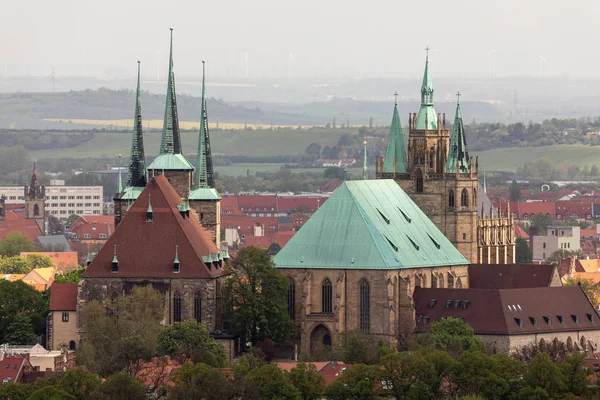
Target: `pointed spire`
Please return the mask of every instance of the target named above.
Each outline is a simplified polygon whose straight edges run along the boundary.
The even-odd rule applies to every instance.
[[[201,103],[201,115],[199,136],[197,160],[196,163],[196,170],[194,184],[194,189],[203,188],[215,188],[214,175],[210,144],[210,140],[207,116],[206,85],[205,84],[205,61],[203,60],[202,98]]]
[[[141,101],[140,78],[140,61],[138,61],[138,72],[137,79],[136,102],[133,128],[131,152],[130,155],[130,161],[126,186],[130,187],[145,187],[147,183],[145,158],[142,127]]]
[[[466,173],[470,172],[470,166],[465,134],[463,124],[459,101],[457,101],[457,105],[455,117],[450,138],[450,146],[446,168],[447,172]],[[457,93],[457,97],[460,98],[460,93]]]
[[[363,180],[367,180],[368,179],[367,164],[367,142],[368,141],[364,140],[363,145],[364,149],[363,154],[364,152],[363,169]]]
[[[173,28],[170,28],[171,33],[170,42],[170,56],[169,61],[168,84],[165,108],[164,122],[161,140],[160,154],[181,154],[181,140],[178,120],[176,94],[173,66]]]
[[[414,128],[418,130],[436,130],[438,122],[437,119],[437,115],[434,108],[434,92],[430,67],[429,66],[428,54],[430,49],[427,46],[426,50],[427,52],[425,68],[422,82],[421,93],[421,103]]]
[[[383,173],[407,173],[407,160],[403,134],[396,101],[395,103],[388,141],[388,145],[383,166]]]
[[[483,181],[483,189],[484,193],[488,194],[487,193],[487,189],[486,178],[486,174],[484,170]]]
[[[41,194],[41,191],[37,177],[37,171],[36,164],[34,161],[33,166],[33,170],[30,183],[27,194],[31,197],[35,197]]]
[[[121,193],[123,192],[122,181],[122,175],[121,170],[122,164],[121,166],[122,155],[120,154],[118,154],[118,172],[117,189],[117,193]]]
[[[422,82],[421,93],[421,105],[433,105],[433,95],[434,91],[433,88],[431,72],[429,66],[428,55],[430,48],[426,47],[427,54],[426,57],[426,63]]]

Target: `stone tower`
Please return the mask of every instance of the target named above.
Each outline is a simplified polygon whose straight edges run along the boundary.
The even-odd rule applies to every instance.
[[[220,242],[220,196],[215,188],[215,180],[211,154],[209,130],[208,124],[205,79],[205,63],[203,60],[203,71],[201,113],[200,127],[196,168],[193,185],[188,198],[190,207],[197,216],[200,222],[209,235],[211,239],[218,247]]]
[[[149,166],[148,171],[151,176],[164,175],[168,180],[183,200],[187,200],[190,193],[190,189],[192,184],[192,173],[194,169],[188,160],[183,156],[182,151],[181,138],[178,119],[175,83],[173,67],[173,29],[171,29],[170,52],[168,82],[163,128],[161,140],[160,153]]]
[[[146,185],[147,181],[145,159],[143,139],[141,105],[140,76],[140,63],[138,60],[138,69],[135,111],[132,138],[132,142],[126,187],[123,190],[121,180],[121,169],[119,164],[118,188],[114,198],[115,228],[124,217],[130,205],[135,201]]]
[[[37,179],[37,171],[34,162],[30,185],[26,185],[24,188],[25,210],[25,215],[26,219],[35,219],[42,232],[45,233],[45,187],[40,185]]]
[[[478,166],[468,154],[459,103],[457,106],[455,119],[452,129],[446,128],[446,117],[434,111],[434,91],[427,57],[421,90],[421,103],[418,113],[409,114],[409,127],[408,152],[404,153],[404,140],[396,106],[395,106],[386,158],[378,160],[376,173],[378,178],[393,178],[462,254],[466,258],[473,263],[478,262],[477,233],[478,218],[477,208]]]

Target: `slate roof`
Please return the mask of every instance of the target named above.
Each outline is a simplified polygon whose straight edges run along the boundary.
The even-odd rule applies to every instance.
[[[53,251],[67,251],[67,252],[71,251],[70,245],[66,238],[62,235],[50,235],[46,236],[39,236],[35,239],[39,245],[52,250]]]
[[[472,264],[468,266],[469,276],[469,287],[475,289],[510,289],[523,288],[548,287],[557,272],[556,267],[552,265],[524,264],[504,264],[494,265]]]
[[[50,291],[50,298],[49,311],[76,311],[78,284],[76,283],[57,283],[52,284]]]
[[[83,274],[83,278],[98,277],[142,277],[207,278],[221,275],[221,267],[217,267],[208,261],[209,269],[203,260],[220,260],[222,254],[201,226],[197,219],[188,216],[183,217],[176,206],[181,203],[181,199],[163,175],[152,179],[130,209],[115,231]],[[178,246],[178,257],[180,261],[180,273],[173,272],[173,264],[175,257],[176,246]],[[115,245],[118,262],[118,272],[112,273],[112,265]],[[152,222],[146,222],[149,201],[152,206]]]
[[[600,330],[600,318],[581,287],[577,286],[552,287],[497,290],[499,289],[457,289],[415,288],[414,301],[417,320],[417,332],[429,331],[431,323],[450,316],[457,318],[461,318],[473,328],[477,335],[510,335],[595,330]]]
[[[345,181],[315,214],[314,214],[273,259],[278,268],[337,268],[360,269],[394,269],[451,265],[465,265],[470,264],[400,187],[392,180]]]

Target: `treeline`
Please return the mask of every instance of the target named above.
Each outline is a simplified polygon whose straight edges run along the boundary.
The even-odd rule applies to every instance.
[[[571,144],[600,145],[600,140],[597,134],[600,130],[600,117],[591,118],[587,117],[578,119],[554,119],[545,120],[541,123],[531,123],[525,124],[520,122],[506,125],[501,123],[479,123],[473,122],[465,126],[469,150],[476,151],[482,151],[502,147],[512,147],[545,146],[563,144]]]
[[[335,175],[326,175],[321,171],[313,173],[298,173],[286,168],[283,168],[275,172],[258,172],[251,174],[249,169],[245,175],[232,176],[220,174],[217,175],[216,184],[217,190],[221,193],[238,193],[241,191],[255,191],[259,192],[266,191],[289,192],[312,192],[317,191]]]
[[[34,130],[18,130],[0,129],[0,142],[4,146],[16,146],[20,145],[29,150],[55,149],[75,147],[95,138],[95,131],[74,132],[57,130],[58,131]]]
[[[576,165],[570,164],[559,164],[555,163],[549,158],[537,158],[516,169],[516,173],[519,177],[528,178],[537,178],[545,181],[556,180],[595,180],[600,178],[600,164],[587,165],[582,168]]]

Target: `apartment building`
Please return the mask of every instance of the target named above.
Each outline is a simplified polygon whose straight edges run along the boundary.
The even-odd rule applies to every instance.
[[[533,236],[533,261],[541,261],[546,259],[552,255],[555,251],[560,250],[575,251],[580,249],[580,228],[576,226],[558,226],[555,225],[547,227],[547,234],[544,236]]]

